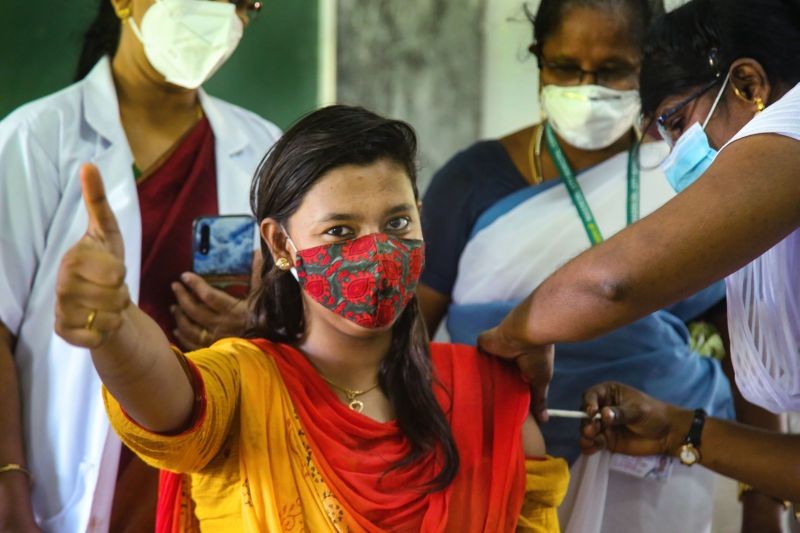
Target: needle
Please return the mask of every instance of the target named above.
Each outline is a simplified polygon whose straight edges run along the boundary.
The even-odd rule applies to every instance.
[[[554,409],[548,409],[549,416],[554,417],[566,418],[583,419],[588,419],[589,415],[582,411],[577,411]],[[599,412],[594,415],[593,420],[597,420],[601,419],[601,415]]]

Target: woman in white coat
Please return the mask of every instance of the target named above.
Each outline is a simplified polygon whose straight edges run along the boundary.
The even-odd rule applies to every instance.
[[[150,312],[175,343],[194,349],[236,329],[245,313],[229,312],[236,301],[190,274],[191,221],[199,215],[249,213],[249,183],[259,161],[281,133],[274,125],[247,111],[206,95],[199,87],[228,58],[238,44],[250,10],[258,9],[260,3],[186,0],[101,0],[97,19],[87,33],[77,84],[20,108],[0,123],[0,374],[0,530],[77,532],[152,526],[156,475],[135,466],[120,450],[121,445],[111,432],[101,403],[100,384],[88,352],[68,345],[53,334],[56,266],[69,245],[78,238],[86,224],[78,175],[79,164],[90,161],[99,167],[126,244],[126,280],[133,299]],[[86,316],[87,328],[96,317]]]

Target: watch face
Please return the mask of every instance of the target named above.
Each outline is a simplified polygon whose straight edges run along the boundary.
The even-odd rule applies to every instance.
[[[683,445],[680,450],[679,455],[680,460],[683,464],[688,465],[692,465],[696,463],[699,458],[699,454],[697,449],[690,445]]]

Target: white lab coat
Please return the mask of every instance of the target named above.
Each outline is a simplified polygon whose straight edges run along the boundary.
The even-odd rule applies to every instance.
[[[131,153],[121,122],[108,58],[101,60],[84,80],[52,95],[23,106],[0,123],[0,319],[18,339],[14,354],[19,374],[23,407],[23,421],[28,465],[34,475],[33,500],[35,515],[46,532],[65,533],[106,530],[119,454],[119,441],[111,434],[100,395],[100,384],[88,351],[67,344],[53,333],[56,271],[64,253],[85,233],[88,218],[82,202],[78,171],[81,164],[89,161],[99,166],[111,206],[119,222],[125,242],[126,281],[134,301],[138,298],[141,256],[141,221]],[[252,113],[201,93],[200,102],[214,132],[219,212],[223,214],[249,213],[249,185],[259,161],[280,135],[278,128]]]

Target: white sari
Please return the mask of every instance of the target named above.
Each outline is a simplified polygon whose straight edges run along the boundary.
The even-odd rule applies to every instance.
[[[462,253],[446,322],[452,341],[472,344],[480,332],[497,324],[518,303],[563,264],[590,247],[589,238],[564,184],[557,179],[513,193],[486,210],[479,218]],[[608,378],[628,383],[664,400],[705,409],[725,418],[733,415],[729,384],[718,363],[692,353],[688,346],[688,332],[684,323],[705,311],[721,299],[725,290],[719,283],[693,297],[592,342],[557,345],[556,372],[550,391],[549,405],[560,408],[579,408],[582,390]],[[699,532],[710,530],[714,477],[708,470],[673,464],[667,481],[642,478],[623,472],[610,454],[581,458],[572,468],[570,492],[560,514],[564,531],[621,533],[690,531]],[[622,153],[576,176],[604,238],[609,238],[627,225],[627,153]],[[668,152],[665,143],[643,144],[641,152],[641,217],[647,215],[675,196],[658,165]],[[566,454],[563,440],[574,437],[571,446],[577,448],[578,425],[555,419],[542,427],[550,454]]]

